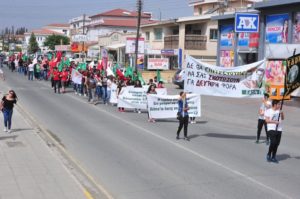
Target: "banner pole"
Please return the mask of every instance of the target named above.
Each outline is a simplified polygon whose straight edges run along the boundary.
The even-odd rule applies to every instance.
[[[281,105],[278,119],[277,121],[279,122],[281,116],[281,112],[283,108],[285,93],[282,97],[281,101]],[[286,91],[286,74],[285,77],[284,84],[284,88]],[[294,57],[296,54],[296,49],[295,47],[293,54]],[[276,126],[276,134],[278,130],[278,123]]]

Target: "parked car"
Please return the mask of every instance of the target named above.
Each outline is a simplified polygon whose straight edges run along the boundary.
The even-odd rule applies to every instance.
[[[173,84],[178,85],[182,90],[184,87],[184,79],[185,71],[181,69],[178,69],[172,79]]]

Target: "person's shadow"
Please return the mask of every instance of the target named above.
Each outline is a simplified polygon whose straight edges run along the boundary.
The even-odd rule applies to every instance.
[[[293,157],[288,154],[280,154],[276,156],[278,161],[281,161],[289,159],[295,159],[300,160],[300,156],[297,156]]]

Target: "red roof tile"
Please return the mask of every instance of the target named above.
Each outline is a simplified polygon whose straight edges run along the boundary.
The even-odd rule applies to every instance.
[[[109,26],[126,27],[137,27],[137,19],[105,19],[103,21],[95,24],[90,24],[89,26],[93,27],[98,26]],[[154,21],[150,20],[142,20],[140,25],[152,23]]]
[[[139,14],[135,11],[130,11],[123,9],[115,9],[113,10],[112,10],[98,14],[95,15],[90,17],[91,18],[103,16],[107,16],[124,17],[137,17],[138,15]],[[142,16],[144,18],[149,18],[149,19],[151,18],[151,14],[147,14],[143,13]]]
[[[47,27],[51,26],[52,27],[70,27],[70,25],[68,24],[54,23],[52,24],[48,24]]]
[[[33,30],[27,33],[24,34],[31,34],[32,32],[36,35],[53,35],[51,34],[58,35],[64,35],[61,33],[57,32],[46,29],[36,29],[38,30]]]

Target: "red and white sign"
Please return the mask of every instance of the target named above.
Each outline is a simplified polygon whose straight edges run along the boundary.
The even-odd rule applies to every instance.
[[[55,45],[55,50],[58,51],[70,51],[71,50],[71,46],[69,45]]]
[[[134,54],[135,52],[135,48],[136,38],[126,38],[126,54]],[[144,38],[139,38],[138,49],[138,54],[144,54],[145,50],[145,42]]]
[[[169,68],[169,59],[167,58],[149,58],[148,61],[148,66],[147,68],[151,70],[168,70]]]

